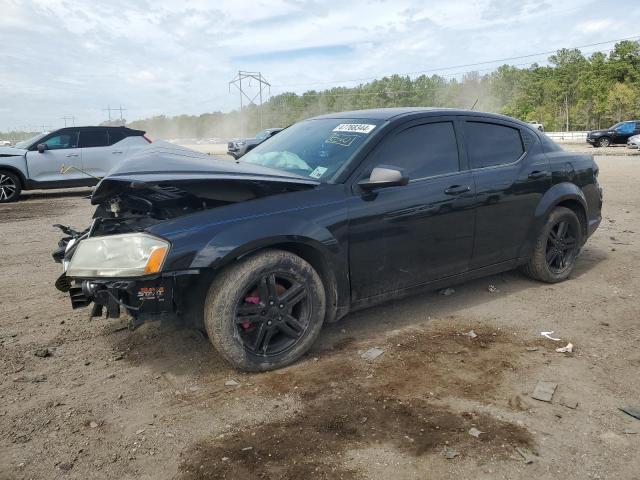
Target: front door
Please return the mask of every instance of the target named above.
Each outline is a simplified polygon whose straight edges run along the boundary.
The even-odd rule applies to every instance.
[[[35,147],[27,152],[26,156],[29,178],[34,181],[41,182],[72,182],[85,177],[82,171],[82,162],[81,151],[78,147],[78,129],[65,129],[65,130],[53,133],[38,143],[48,146],[41,154]]]
[[[409,185],[385,188],[369,193],[361,191],[354,185],[354,194],[349,203],[349,243],[351,284],[353,301],[403,289],[464,272],[468,269],[473,243],[475,190],[472,175],[461,165],[455,123],[452,119],[419,123],[413,122],[400,128],[383,139],[374,153],[367,160],[355,180],[365,179],[376,165],[388,165],[403,169],[410,179]]]

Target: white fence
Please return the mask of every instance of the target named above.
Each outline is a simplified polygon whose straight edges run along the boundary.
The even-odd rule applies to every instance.
[[[547,136],[548,136],[555,141],[563,142],[575,142],[577,143],[586,142],[587,131],[574,131],[570,132],[545,132]]]

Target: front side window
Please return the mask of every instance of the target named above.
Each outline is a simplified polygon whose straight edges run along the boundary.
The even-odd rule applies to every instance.
[[[457,172],[459,168],[459,160],[457,143],[453,122],[436,122],[411,127],[396,134],[384,141],[374,159],[375,165],[388,165],[402,168],[411,180]]]
[[[364,143],[375,134],[380,127],[380,120],[364,119],[323,118],[299,122],[269,138],[241,158],[240,163],[250,163],[272,168],[318,180],[324,183],[331,183],[348,164]]]
[[[106,129],[104,130],[93,130],[81,131],[80,136],[80,147],[82,148],[103,147],[108,145],[108,135]]]
[[[47,149],[52,150],[61,149],[78,148],[78,131],[65,131],[65,132],[53,135],[41,143],[47,144]]]
[[[465,124],[465,134],[471,166],[471,168],[481,168],[508,164],[516,161],[521,157],[524,152],[524,148],[520,132],[517,128],[510,127],[505,125],[483,122],[467,121]]]

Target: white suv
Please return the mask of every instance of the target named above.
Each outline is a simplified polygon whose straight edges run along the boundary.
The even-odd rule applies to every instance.
[[[13,147],[0,147],[0,204],[17,200],[21,190],[63,188],[94,185],[123,158],[152,142],[145,135],[144,131],[130,129],[125,127],[70,127],[43,134],[18,143]]]

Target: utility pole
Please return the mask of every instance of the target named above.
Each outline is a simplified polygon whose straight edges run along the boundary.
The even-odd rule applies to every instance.
[[[102,109],[102,111],[107,111],[108,113],[108,119],[110,123],[111,121],[111,112],[112,110],[109,104],[108,107],[106,109]]]
[[[123,111],[126,111],[127,109],[122,107],[122,105],[120,105],[118,111],[119,109],[120,115],[120,120],[123,121]]]
[[[263,98],[263,91],[266,90],[270,93],[270,84],[260,72],[238,71],[238,75],[233,80],[229,82],[229,93],[234,86],[239,91],[240,107],[240,114],[242,117],[242,112],[244,105],[244,99],[248,100],[248,105],[256,105],[256,99],[258,101],[260,120],[260,127],[263,128],[263,114],[262,110]],[[253,95],[249,94],[248,90],[243,85],[243,79],[245,83],[248,79],[248,85],[251,86],[251,81],[254,80],[258,82],[258,92]]]
[[[63,119],[64,123],[64,126],[67,127],[67,121],[70,120],[72,126],[75,126],[75,116],[65,116],[60,118]]]

